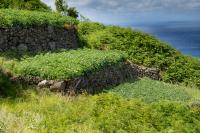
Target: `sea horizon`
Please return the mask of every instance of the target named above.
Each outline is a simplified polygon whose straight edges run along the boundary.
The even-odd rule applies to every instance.
[[[164,41],[166,42],[170,45],[183,53],[183,54],[195,57],[200,57],[200,24],[199,26],[200,21],[161,21],[159,22],[144,23],[138,24],[134,24],[128,27],[148,33],[149,33],[158,38],[162,41]]]

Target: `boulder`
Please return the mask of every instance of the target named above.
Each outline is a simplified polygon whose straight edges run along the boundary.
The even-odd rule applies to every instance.
[[[54,92],[60,92],[65,90],[66,86],[66,82],[64,81],[59,81],[61,82],[56,82],[52,85],[50,86],[50,90]]]
[[[49,85],[49,81],[45,80],[42,81],[38,83],[38,87],[42,88],[50,86]]]

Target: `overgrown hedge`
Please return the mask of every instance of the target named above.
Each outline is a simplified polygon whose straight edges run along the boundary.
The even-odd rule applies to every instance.
[[[1,28],[14,27],[19,27],[19,26],[23,27],[40,26],[51,26],[60,27],[64,27],[65,24],[72,25],[77,25],[79,21],[71,17],[65,16],[61,16],[60,14],[49,12],[30,11],[24,10],[5,9],[0,9],[0,26]]]
[[[156,67],[160,69],[164,72],[163,75],[163,80],[170,82],[183,82],[187,84],[192,84],[196,85],[200,87],[200,61],[194,58],[185,56],[180,52],[172,47],[168,44],[159,40],[156,38],[146,33],[134,30],[130,28],[124,28],[116,26],[104,26],[103,24],[86,22],[79,23],[79,34],[81,41],[82,46],[88,47],[94,49],[107,50],[111,50],[115,49],[123,51],[128,54],[128,59],[133,62],[142,65],[150,67]]]

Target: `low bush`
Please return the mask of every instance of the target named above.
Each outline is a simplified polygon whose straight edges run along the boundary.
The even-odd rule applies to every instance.
[[[8,97],[6,96],[11,97],[16,97],[18,95],[22,88],[21,85],[20,85],[16,83],[11,82],[8,76],[4,74],[3,70],[0,68],[0,97]]]
[[[76,25],[78,24],[78,20],[75,19],[70,17],[65,16],[61,16],[60,14],[49,12],[30,11],[23,10],[5,9],[0,9],[0,26],[1,28],[14,27],[20,27],[18,26],[25,27],[42,26],[51,26],[60,27],[64,27],[65,24]]]
[[[133,99],[128,100],[110,93],[93,96],[87,96],[83,95],[75,98],[63,97],[58,95],[54,95],[50,93],[39,93],[39,94],[31,92],[25,95],[26,98],[21,98],[15,101],[9,100],[0,100],[0,131],[12,133],[12,132],[19,131],[27,133],[32,132],[42,132],[44,133],[49,132],[60,133],[69,132],[73,133],[104,132],[108,133],[119,132],[151,132],[155,133],[160,132],[189,132],[196,133],[200,132],[200,111],[198,107],[193,109],[181,102],[162,102],[146,104],[140,101]]]
[[[123,51],[128,54],[128,59],[133,62],[142,65],[149,67],[155,67],[161,69],[164,73],[163,77],[165,81],[177,83],[178,82],[183,82],[187,84],[194,84],[199,87],[199,79],[200,75],[199,68],[200,61],[193,58],[185,56],[178,51],[167,44],[146,33],[141,32],[128,28],[124,28],[116,26],[109,26],[103,27],[102,24],[99,28],[99,25],[101,24],[91,23],[91,28],[89,23],[80,23],[79,28],[80,36],[84,41],[83,45],[90,48],[94,49],[107,50],[111,50],[115,49]],[[87,31],[85,27],[90,27],[92,30]]]
[[[118,86],[107,90],[108,91],[113,93],[130,99],[133,98],[140,98],[145,102],[156,102],[162,100],[181,101],[187,101],[191,99],[191,96],[185,91],[185,87],[182,87],[177,85],[173,85],[165,83],[158,81],[151,80],[147,78],[146,78],[136,81],[122,84]]]
[[[95,71],[103,67],[109,66],[125,60],[126,56],[123,52],[117,51],[108,51],[110,52],[104,51],[85,49],[80,49],[78,50],[74,50],[66,51],[55,53],[50,53],[40,54],[33,57],[26,57],[20,61],[15,60],[15,61],[4,60],[4,62],[2,58],[2,66],[7,69],[11,70],[16,74],[22,75],[25,76],[29,76],[40,77],[46,79],[66,79],[84,75],[84,74],[89,73],[93,71]]]

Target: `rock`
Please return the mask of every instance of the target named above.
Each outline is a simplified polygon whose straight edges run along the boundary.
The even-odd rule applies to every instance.
[[[23,52],[28,50],[28,47],[26,45],[22,44],[20,44],[17,48],[18,50]]]
[[[48,26],[48,31],[50,34],[54,32],[54,28],[52,26]]]
[[[49,45],[51,50],[54,51],[56,48],[56,43],[54,42],[50,42]]]
[[[62,81],[54,83],[51,87],[50,85],[50,90],[54,92],[60,92],[65,90],[66,86],[66,82],[65,81]]]
[[[48,87],[49,83],[47,80],[44,80],[38,83],[38,87],[42,88],[47,87]]]
[[[194,108],[196,107],[197,109],[197,107],[200,108],[200,103],[194,103],[190,106]]]

